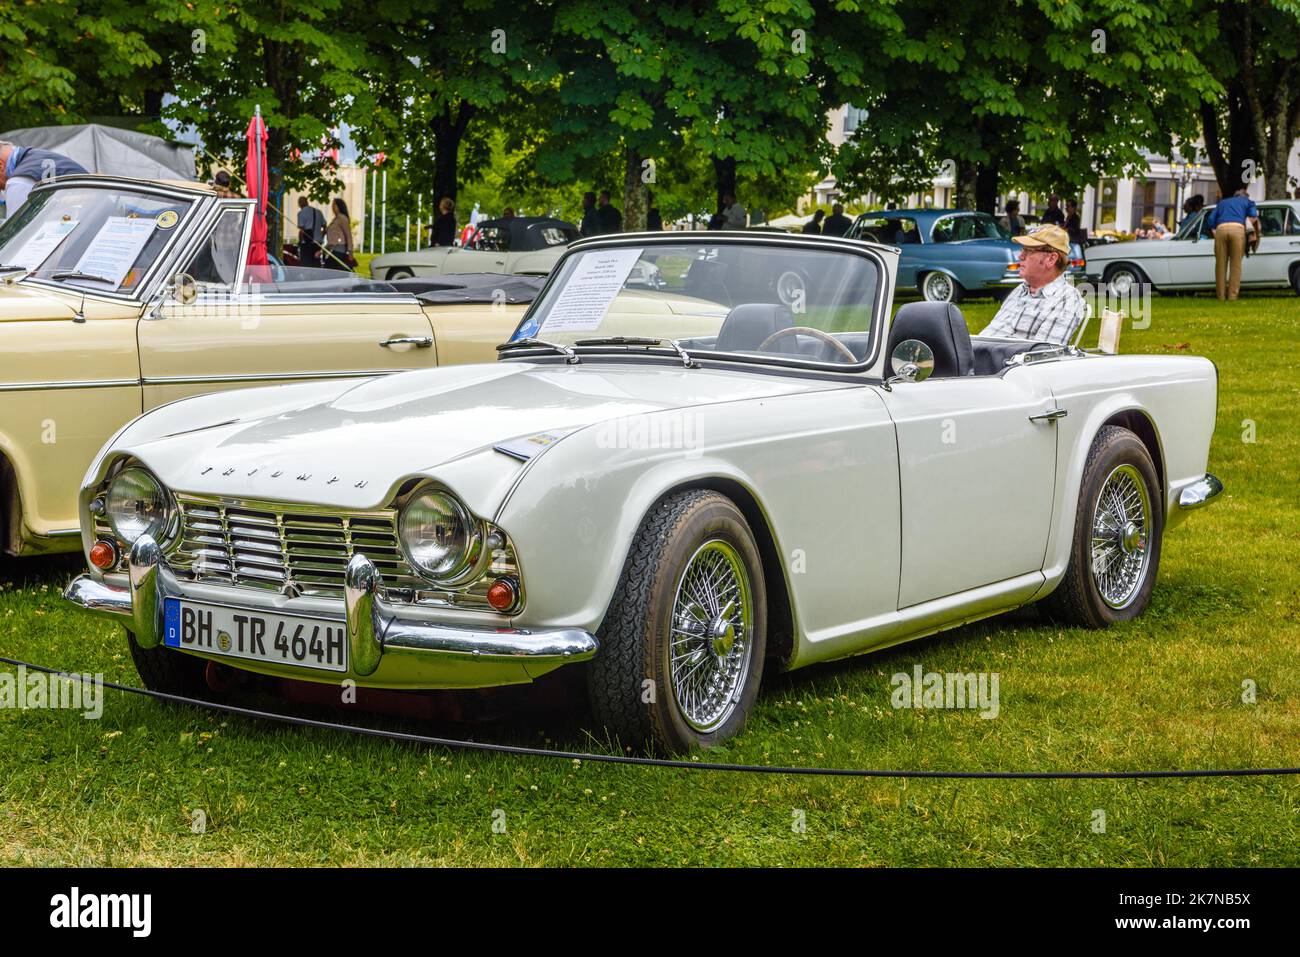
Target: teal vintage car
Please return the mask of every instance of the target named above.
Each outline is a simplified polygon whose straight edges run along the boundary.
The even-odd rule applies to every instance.
[[[1020,282],[1018,271],[1020,246],[1012,242],[1010,236],[990,214],[975,211],[951,209],[905,209],[867,212],[858,216],[848,233],[848,237],[897,246],[901,252],[897,282],[899,291],[916,290],[925,300],[957,303],[969,294],[982,294],[1000,297]],[[1084,261],[1082,251],[1074,245],[1069,272],[1074,279],[1084,279]]]

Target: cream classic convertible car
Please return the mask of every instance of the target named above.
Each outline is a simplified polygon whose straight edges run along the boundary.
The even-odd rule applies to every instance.
[[[141,412],[200,393],[280,382],[334,379],[494,358],[494,346],[509,336],[541,281],[519,277],[458,277],[435,282],[376,283],[352,274],[323,270],[246,266],[253,200],[223,198],[198,183],[159,183],[83,175],[39,186],[17,214],[0,225],[0,550],[18,554],[77,549],[77,480],[106,439]]]
[[[184,400],[143,415],[108,443],[86,473],[80,498],[82,541],[91,570],[70,584],[65,597],[126,627],[134,660],[149,687],[188,695],[228,686],[232,672],[393,689],[463,688],[527,682],[563,666],[583,666],[595,718],[623,741],[673,752],[720,742],[741,730],[765,673],[867,652],[1034,602],[1062,622],[1099,628],[1136,617],[1152,599],[1165,533],[1223,488],[1205,468],[1216,412],[1217,372],[1211,361],[1191,356],[1108,356],[1026,340],[972,339],[956,305],[912,302],[889,318],[898,250],[848,239],[721,232],[694,239],[644,234],[575,242],[496,362],[354,381],[320,382]],[[662,291],[627,286],[637,263],[655,264],[665,279]]]

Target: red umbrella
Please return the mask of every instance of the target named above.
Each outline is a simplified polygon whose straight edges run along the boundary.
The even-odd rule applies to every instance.
[[[246,182],[249,197],[257,200],[256,210],[252,228],[248,265],[267,265],[267,208],[268,184],[266,151],[267,131],[258,105],[246,131],[247,145]]]

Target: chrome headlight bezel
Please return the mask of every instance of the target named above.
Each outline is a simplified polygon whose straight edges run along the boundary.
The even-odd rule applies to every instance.
[[[149,469],[137,462],[131,462],[116,471],[104,486],[103,497],[103,514],[114,536],[128,549],[145,534],[150,534],[159,545],[165,545],[175,537],[179,520],[179,512],[174,495]],[[142,481],[155,487],[162,504],[162,513],[159,519],[132,536],[125,533],[113,508],[114,489],[123,481]]]
[[[399,509],[396,525],[397,539],[403,554],[413,570],[426,580],[442,588],[466,584],[481,576],[488,551],[485,547],[486,535],[485,526],[455,493],[440,485],[426,484],[415,489]],[[408,530],[408,517],[414,508],[427,504],[427,500],[439,500],[447,514],[453,516],[463,529],[464,542],[454,553],[454,561],[441,561],[435,564],[422,559],[418,547],[413,547]]]

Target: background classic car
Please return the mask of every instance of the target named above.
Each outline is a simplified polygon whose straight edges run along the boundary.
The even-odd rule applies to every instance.
[[[898,246],[901,253],[898,268],[898,289],[903,290],[915,289],[928,301],[960,302],[966,294],[1003,295],[1020,283],[1018,257],[1021,249],[989,214],[980,212],[949,209],[907,209],[869,212],[859,215],[846,237]],[[1077,279],[1083,277],[1083,252],[1077,245],[1073,245],[1069,275]]]
[[[561,666],[583,662],[595,717],[620,740],[674,752],[724,741],[743,727],[765,667],[794,668],[890,645],[1037,601],[1058,620],[1099,628],[1144,611],[1156,581],[1164,532],[1222,490],[1205,468],[1216,409],[1217,372],[1208,360],[1187,356],[1108,356],[1022,340],[971,338],[955,305],[909,302],[890,320],[896,248],[830,238],[719,232],[686,240],[662,233],[576,242],[496,363],[408,373],[358,384],[320,383],[186,400],[142,416],[108,445],[87,474],[81,497],[83,543],[91,570],[70,585],[65,597],[126,627],[134,660],[149,687],[190,695],[229,686],[231,672],[395,689],[471,687],[531,681]],[[681,286],[699,263],[726,263],[719,281],[689,297]],[[664,290],[627,286],[638,262],[659,268]]]
[[[1214,240],[1207,221],[1212,205],[1188,218],[1171,239],[1142,240],[1094,245],[1086,250],[1086,271],[1089,282],[1107,284],[1116,295],[1127,296],[1134,284],[1149,283],[1158,291],[1211,290],[1215,288]],[[1300,296],[1300,201],[1258,201],[1262,231],[1257,249],[1242,261],[1242,289],[1291,288]]]
[[[514,217],[480,222],[468,246],[432,246],[406,252],[396,252],[375,257],[370,264],[371,277],[378,279],[396,279],[462,272],[503,273],[527,275],[544,275],[550,272],[568,244],[578,237],[578,228],[571,223],[551,217]]]
[[[77,549],[76,494],[80,477],[105,440],[139,413],[185,396],[275,382],[351,377],[493,358],[495,345],[507,338],[540,284],[538,280],[467,276],[459,279],[388,284],[329,270],[245,266],[253,200],[225,199],[198,183],[159,183],[86,175],[39,186],[19,213],[0,225],[0,535],[0,548],[15,554]],[[168,291],[172,276],[191,275],[193,300],[179,303]]]

